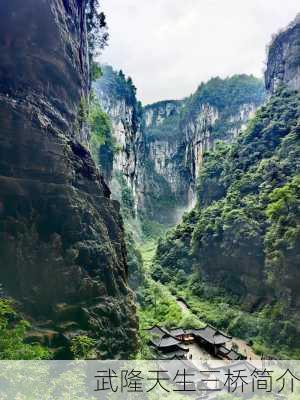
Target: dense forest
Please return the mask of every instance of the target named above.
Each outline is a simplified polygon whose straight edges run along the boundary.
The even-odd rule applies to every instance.
[[[300,232],[299,227],[299,158],[300,154],[299,141],[299,94],[281,87],[272,97],[268,103],[259,110],[254,119],[250,121],[246,131],[231,145],[220,144],[214,152],[205,154],[204,163],[198,178],[197,189],[198,202],[196,208],[184,216],[183,221],[163,239],[159,243],[155,260],[154,279],[179,287],[191,298],[198,297],[202,300],[210,300],[215,307],[215,314],[203,316],[209,321],[234,334],[256,341],[257,348],[263,351],[264,345],[270,347],[265,350],[296,358],[299,351],[299,269]],[[235,311],[237,305],[244,311],[236,316]],[[227,304],[226,313],[223,307]]]

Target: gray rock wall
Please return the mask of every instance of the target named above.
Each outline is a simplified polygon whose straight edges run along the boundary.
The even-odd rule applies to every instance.
[[[87,46],[84,10],[85,2],[72,0],[27,0],[11,0],[1,5],[0,42],[1,53],[0,68],[0,281],[7,293],[17,299],[24,312],[32,318],[35,329],[45,341],[51,331],[51,344],[56,350],[56,357],[69,357],[68,346],[75,334],[87,335],[97,338],[99,357],[126,357],[136,349],[136,318],[131,293],[127,286],[127,266],[123,227],[117,204],[109,199],[110,193],[85,146],[88,140],[87,133],[80,115],[86,101],[89,84],[88,77]],[[112,342],[111,335],[112,331],[116,332]]]
[[[280,84],[285,84],[294,90],[300,90],[300,59],[299,55],[300,51],[300,15],[299,13],[294,21],[290,23],[288,27],[278,33],[274,38],[269,47],[267,67],[265,74],[266,86],[271,93],[274,93]]]

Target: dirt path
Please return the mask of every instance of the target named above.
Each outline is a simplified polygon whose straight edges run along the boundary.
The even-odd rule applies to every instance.
[[[257,355],[254,351],[244,340],[234,337],[233,338],[232,342],[236,344],[238,346],[239,352],[247,357],[247,359],[252,360],[260,360],[261,358],[261,357]]]
[[[142,245],[140,249],[142,253],[144,264],[144,266],[146,273],[150,273],[153,257],[154,259],[157,243],[153,240],[147,242]],[[232,344],[236,344],[239,352],[247,357],[247,359],[256,360],[260,359],[260,358],[247,343],[247,342],[239,338],[233,337]],[[193,359],[203,358],[204,357],[214,359],[213,357],[209,357],[209,355],[206,351],[201,349],[197,346],[196,346],[190,350],[193,355]],[[183,314],[192,314],[194,315],[188,306],[183,299],[180,299],[175,296],[172,296],[180,308]],[[205,325],[205,324],[201,319],[200,321]]]
[[[238,347],[238,351],[245,356],[250,360],[259,360],[260,358],[247,343],[247,342],[239,338],[233,337],[232,344],[232,345],[236,345]],[[191,313],[191,311],[187,305],[183,300],[179,299],[176,298],[176,302],[180,307],[183,313]],[[201,355],[201,350],[197,345],[193,352],[192,350],[193,356],[193,358],[198,358],[197,356]],[[202,354],[203,357],[203,354],[209,354],[204,351]]]
[[[187,305],[181,300],[176,298],[176,302],[180,307],[183,313],[189,312],[189,313],[191,312]]]

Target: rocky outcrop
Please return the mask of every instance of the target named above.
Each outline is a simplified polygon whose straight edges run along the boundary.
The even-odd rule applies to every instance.
[[[85,2],[72,0],[28,1],[11,0],[2,5],[0,31],[2,56],[0,63],[0,281],[8,293],[20,302],[22,309],[32,317],[34,326],[42,332],[54,332],[56,350],[63,345],[64,352],[57,352],[56,357],[69,357],[68,344],[74,335],[89,335],[97,340],[99,357],[126,357],[136,349],[136,327],[135,310],[127,284],[127,267],[123,228],[118,204],[110,199],[110,192],[99,173],[86,147],[88,136],[81,116],[89,86],[88,77],[87,48],[85,21]],[[116,332],[112,342],[111,335],[112,331]]]
[[[237,110],[228,115],[224,118],[222,111],[208,103],[200,106],[199,112],[194,119],[186,122],[183,126],[184,137],[186,144],[185,149],[184,162],[189,167],[191,175],[191,180],[192,184],[190,190],[194,193],[196,181],[203,161],[203,157],[205,153],[214,149],[216,143],[220,140],[227,143],[233,142],[237,137],[246,127],[248,120],[254,116],[259,104],[254,102],[248,102],[240,105]],[[221,125],[226,127],[222,135],[218,135],[218,130]]]
[[[136,153],[134,145],[136,133],[133,129],[133,107],[127,103],[125,99],[119,99],[117,100],[113,98],[99,88],[97,91],[98,98],[99,98],[103,109],[110,117],[114,135],[118,148],[118,149],[114,157],[113,166],[113,171],[122,171],[128,183],[131,184],[136,172]]]
[[[137,149],[140,138],[140,117],[141,107],[136,98],[135,89],[130,78],[126,79],[122,71],[118,73],[109,66],[102,66],[103,76],[94,83],[93,88],[102,109],[110,118],[116,149],[113,162],[113,171],[122,173],[129,187],[133,188],[137,173],[136,169],[137,161]],[[111,173],[111,178],[114,176]]]
[[[147,210],[150,218],[158,219],[159,222],[172,224],[177,223],[183,212],[195,205],[195,188],[204,153],[213,149],[218,141],[231,142],[245,129],[247,121],[251,118],[264,99],[263,83],[250,76],[241,75],[224,80],[217,78],[213,79],[206,84],[202,84],[194,95],[181,101],[165,101],[146,106],[144,112],[145,158],[150,166],[145,171],[145,182],[151,182],[144,189],[145,196],[149,198]],[[168,200],[164,201],[166,194]],[[165,188],[162,193],[161,187]]]
[[[118,148],[114,158],[114,171],[122,174],[125,178],[134,198],[136,211],[145,219],[171,225],[178,222],[183,212],[195,204],[195,188],[204,153],[213,149],[217,141],[232,142],[245,127],[248,120],[264,100],[265,93],[262,82],[252,76],[239,75],[223,80],[219,78],[211,79],[207,84],[201,84],[195,94],[186,99],[162,101],[146,106],[142,109],[137,101],[130,78],[126,80],[122,72],[117,73],[105,65],[103,77],[93,85],[102,108],[109,116],[112,122],[114,135]]]
[[[269,47],[267,67],[265,74],[266,86],[271,93],[274,93],[281,84],[285,84],[290,88],[294,90],[300,90],[300,60],[299,56],[300,46],[300,14],[298,14],[294,21],[289,24],[288,27],[278,33],[273,39]]]

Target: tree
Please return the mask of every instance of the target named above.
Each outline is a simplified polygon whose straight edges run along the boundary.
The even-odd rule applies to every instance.
[[[25,336],[30,327],[29,323],[21,318],[15,310],[11,301],[7,299],[0,299],[0,359],[5,360],[20,360],[49,359],[50,355],[49,351],[38,344],[28,344],[24,343]]]
[[[101,50],[107,45],[109,35],[107,31],[107,26],[105,14],[99,10],[100,8],[100,4],[99,0],[88,0],[86,8],[86,15],[88,36],[90,56],[93,58],[100,54]]]
[[[71,344],[71,351],[75,359],[88,359],[95,358],[96,356],[95,348],[97,343],[96,340],[93,339],[89,337],[82,335],[78,335],[73,338]]]

